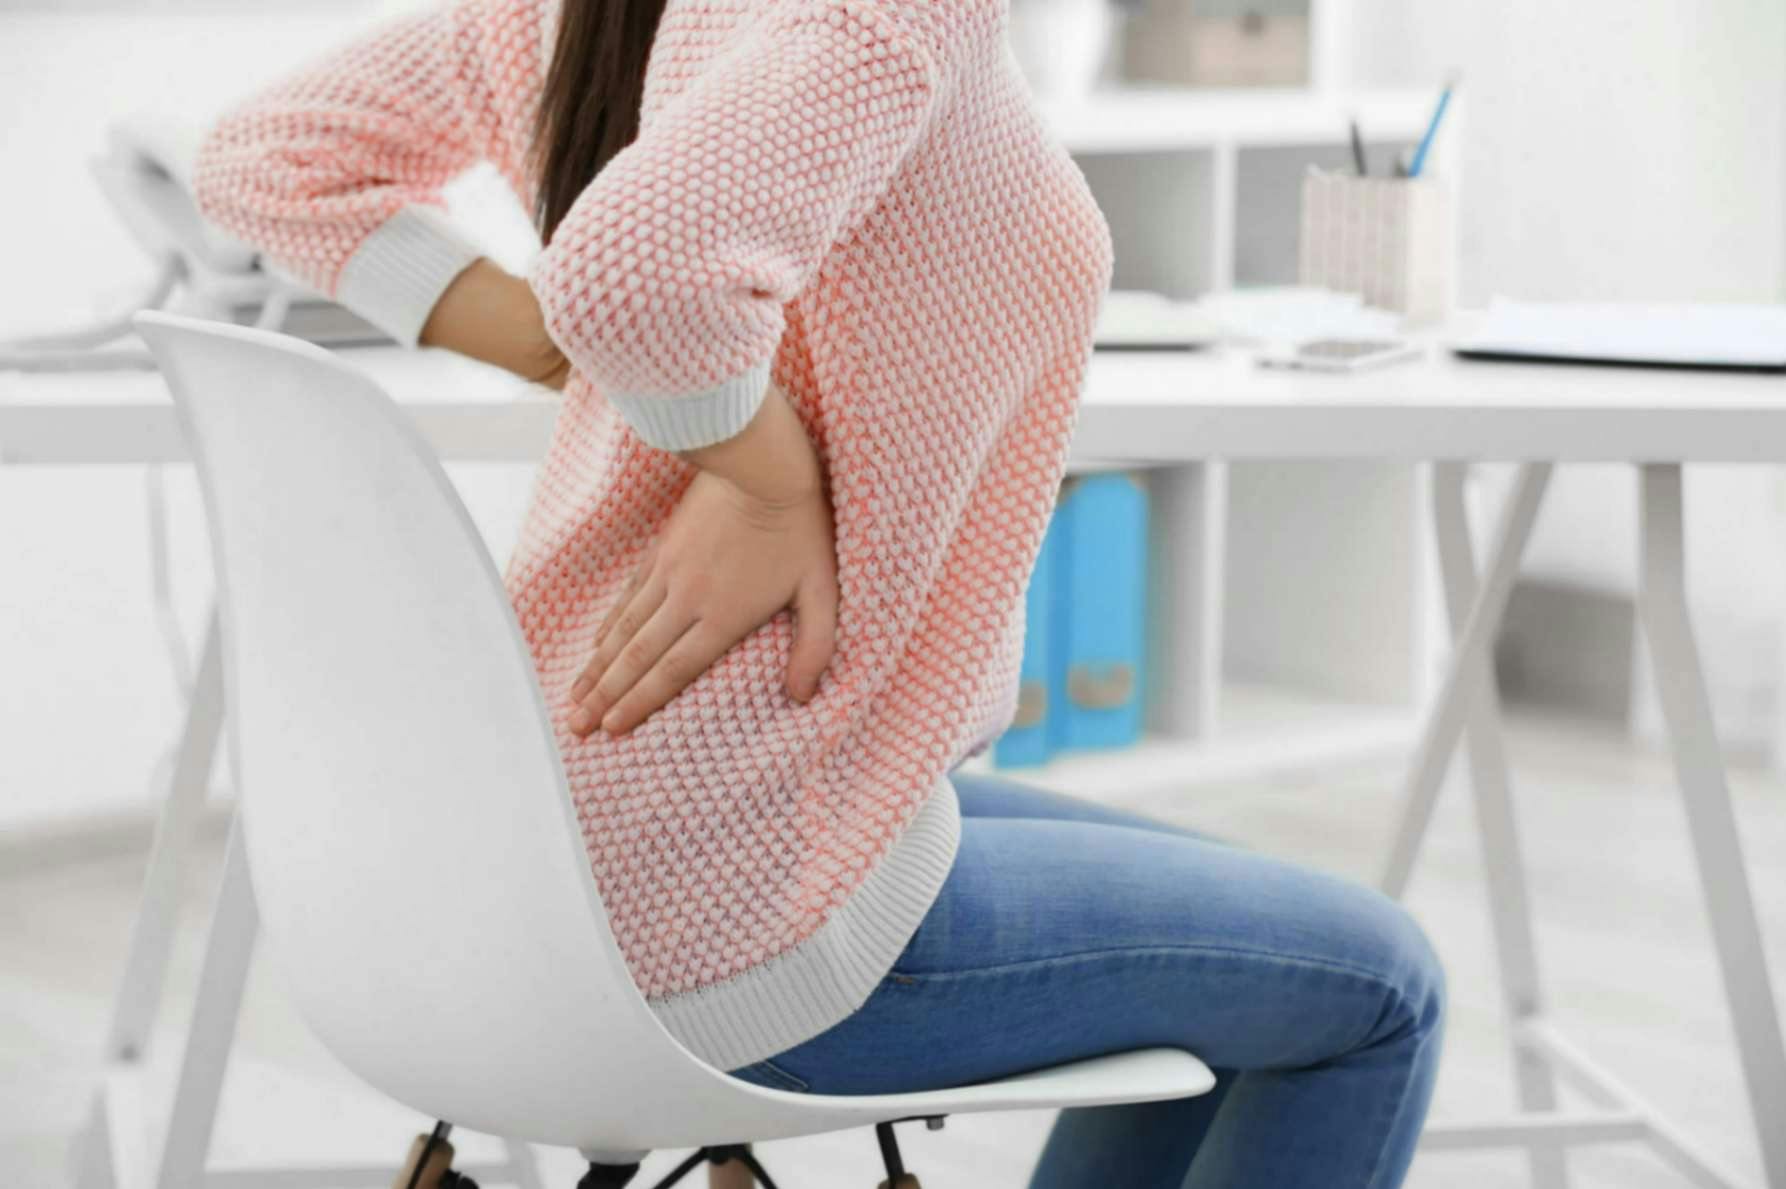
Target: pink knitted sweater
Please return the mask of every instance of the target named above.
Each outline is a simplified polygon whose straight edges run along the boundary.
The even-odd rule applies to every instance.
[[[634,978],[670,1031],[706,1060],[733,1069],[802,1041],[850,1014],[884,976],[936,895],[954,856],[959,824],[949,770],[1000,732],[1013,715],[1026,585],[1062,473],[1095,318],[1112,267],[1108,230],[1075,164],[1043,130],[1005,44],[1002,0],[670,0],[649,57],[640,134],[587,188],[529,273],[552,333],[575,368],[506,581],[550,704],[595,877]],[[437,296],[480,249],[442,210],[440,188],[469,165],[490,160],[531,209],[528,149],[560,0],[460,0],[389,26],[238,105],[207,136],[194,171],[201,209],[270,259],[412,345]],[[782,692],[793,627],[785,612],[744,640],[628,737],[576,739],[564,727],[567,688],[592,651],[592,635],[695,471],[673,452],[727,438],[747,424],[772,380],[787,393],[823,457],[835,512],[841,605],[835,658],[813,701],[797,705]]]

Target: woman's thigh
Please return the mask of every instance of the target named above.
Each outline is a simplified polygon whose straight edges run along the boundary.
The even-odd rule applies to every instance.
[[[859,1011],[820,1035],[742,1073],[756,1081],[832,1093],[893,1092],[972,1082],[1101,1054],[1157,1045],[1184,1047],[1217,1068],[1241,1070],[1304,1067],[1358,1047],[1409,996],[1438,995],[1441,977],[1423,936],[1397,905],[1373,890],[1247,851],[1180,834],[1098,822],[967,814],[957,859],[941,894],[885,979]]]
[[[955,789],[963,817],[1000,818],[1069,821],[1120,826],[1197,837],[1205,836],[1195,831],[1130,810],[1112,807],[1093,801],[1060,793],[1001,776],[955,771],[948,775]]]

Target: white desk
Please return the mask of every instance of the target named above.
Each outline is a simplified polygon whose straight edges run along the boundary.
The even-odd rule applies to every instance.
[[[159,375],[149,372],[21,375],[0,372],[0,465],[76,465],[186,462],[190,457],[179,421]],[[557,399],[500,372],[439,353],[385,348],[359,348],[344,355],[376,378],[410,412],[442,457],[455,461],[534,462],[543,455],[557,411]]]
[[[1202,353],[1100,353],[1094,357],[1073,452],[1075,462],[1330,459],[1390,461],[1703,462],[1786,463],[1786,376],[1478,363],[1443,358],[1352,376],[1320,376],[1258,368],[1243,351]],[[149,374],[20,376],[0,373],[0,465],[65,465],[183,461],[188,457],[177,420],[157,377]],[[531,461],[540,457],[556,410],[554,398],[529,395],[502,374],[429,353],[377,348],[348,353],[411,410],[432,441],[454,460]],[[104,387],[104,401],[86,395]]]
[[[1346,376],[1322,376],[1256,367],[1244,352],[1225,351],[1206,355],[1107,353],[1096,356],[1074,449],[1077,458],[1262,460],[1347,459],[1388,461],[1657,462],[1786,463],[1786,376],[1469,362],[1438,354],[1427,362]]]
[[[1080,455],[1114,460],[1347,458],[1433,462],[1433,523],[1454,643],[1445,677],[1429,710],[1407,781],[1405,804],[1380,883],[1400,896],[1414,868],[1448,762],[1467,733],[1470,777],[1486,868],[1503,993],[1514,1043],[1520,1119],[1430,1127],[1424,1141],[1434,1147],[1518,1146],[1531,1149],[1535,1184],[1544,1189],[1563,1185],[1562,1151],[1567,1145],[1644,1139],[1695,1185],[1725,1187],[1741,1183],[1552,1026],[1544,1012],[1530,904],[1500,728],[1489,652],[1555,464],[1623,461],[1640,467],[1642,493],[1639,604],[1750,1098],[1767,1186],[1786,1189],[1786,1051],[1685,595],[1681,468],[1685,463],[1786,463],[1786,380],[1779,376],[1466,362],[1442,354],[1423,364],[1346,376],[1317,377],[1258,369],[1241,353],[1226,353],[1191,367],[1160,356],[1109,356],[1098,359],[1075,448]],[[1479,579],[1462,499],[1465,468],[1475,461],[1518,461],[1519,473]],[[1556,1113],[1558,1078],[1572,1082],[1602,1113],[1572,1116]]]
[[[1399,894],[1414,866],[1447,761],[1466,735],[1507,1008],[1513,1029],[1522,1115],[1509,1120],[1431,1127],[1426,1142],[1437,1147],[1530,1147],[1539,1185],[1561,1185],[1560,1151],[1568,1144],[1647,1140],[1695,1185],[1739,1185],[1553,1028],[1544,1014],[1527,891],[1487,655],[1554,464],[1627,461],[1642,468],[1643,557],[1640,603],[1757,1125],[1768,1186],[1786,1187],[1786,1055],[1682,586],[1681,464],[1693,462],[1786,462],[1786,381],[1772,377],[1463,363],[1447,359],[1352,377],[1320,377],[1261,371],[1239,353],[1204,356],[1104,354],[1095,358],[1073,452],[1077,464],[1348,458],[1433,463],[1434,524],[1455,640],[1450,666],[1426,719],[1382,885]],[[118,398],[103,404],[57,396],[58,382],[0,377],[0,464],[172,461],[185,457],[175,418],[151,377],[120,378]],[[108,1052],[120,1064],[135,1061],[155,1011],[171,921],[171,877],[186,846],[219,724],[217,651],[212,634],[168,798]],[[198,1179],[251,937],[254,916],[243,885],[222,890],[208,959],[178,1102],[151,1173],[105,1168],[135,1183],[179,1186]],[[427,357],[373,351],[357,355],[410,408],[432,441],[449,458],[532,460],[544,446],[554,410],[549,398],[514,399],[512,383],[466,392],[462,370]],[[1480,579],[1471,552],[1462,495],[1464,469],[1473,461],[1522,463]],[[1557,1079],[1570,1080],[1604,1111],[1589,1115],[1555,1114]]]

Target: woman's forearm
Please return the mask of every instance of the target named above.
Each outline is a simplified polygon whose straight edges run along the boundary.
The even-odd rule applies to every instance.
[[[507,272],[486,258],[480,258],[458,275],[434,307],[420,334],[420,344],[451,350],[504,369],[533,382],[561,389],[569,373],[569,364],[545,331],[538,304],[526,280]]]
[[[423,328],[419,342],[463,354],[555,388],[562,388],[570,370],[566,358],[547,334],[538,302],[526,280],[507,272],[486,258],[467,267],[442,294]],[[807,498],[818,486],[820,477],[816,452],[798,417],[779,389],[771,385],[755,416],[738,434],[711,445],[679,452],[679,457],[728,481],[743,494],[770,505]]]

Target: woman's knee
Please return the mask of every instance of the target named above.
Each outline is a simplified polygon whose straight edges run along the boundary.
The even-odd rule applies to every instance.
[[[1447,986],[1444,966],[1424,929],[1402,904],[1374,890],[1367,890],[1370,940],[1366,960],[1381,981],[1388,999],[1382,1023],[1384,1033],[1412,1032],[1423,1035],[1441,1030],[1446,1010]]]

